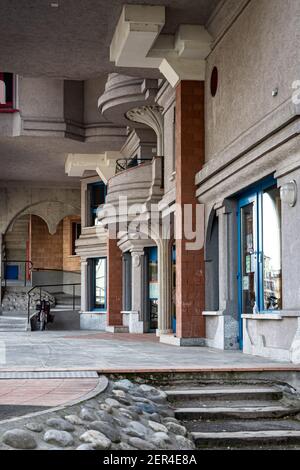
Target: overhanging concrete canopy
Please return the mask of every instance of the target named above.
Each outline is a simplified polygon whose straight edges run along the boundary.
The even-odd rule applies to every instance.
[[[77,177],[82,177],[85,171],[95,171],[103,181],[107,184],[108,180],[115,174],[115,170],[116,160],[121,157],[120,152],[112,151],[108,151],[102,154],[88,155],[90,154],[69,154],[66,161],[65,166],[65,171],[68,176]]]
[[[205,80],[205,60],[211,50],[212,38],[203,25],[180,25],[175,35],[159,35],[165,22],[165,6],[124,5],[110,47],[110,59],[116,66],[158,68],[174,88],[182,79],[189,80]]]

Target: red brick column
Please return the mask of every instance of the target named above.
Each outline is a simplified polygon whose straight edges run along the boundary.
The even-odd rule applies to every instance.
[[[194,209],[197,202],[195,195],[195,175],[201,168],[204,162],[204,82],[198,81],[181,81],[176,90],[176,202],[181,205],[183,214],[183,204],[192,204]],[[203,249],[187,251],[185,246],[186,240],[183,233],[182,240],[176,239],[176,336],[180,338],[196,338],[205,336],[205,323],[202,314],[204,307],[204,256]],[[196,218],[193,217],[193,224]],[[183,219],[181,222],[183,227]]]
[[[121,251],[117,245],[117,240],[108,238],[107,245],[107,326],[122,326],[122,316],[121,312],[122,308],[122,255]]]

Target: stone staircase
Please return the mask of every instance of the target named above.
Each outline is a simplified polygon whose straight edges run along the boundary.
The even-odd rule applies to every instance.
[[[215,449],[283,449],[287,448],[300,449],[300,415],[298,420],[297,415],[300,411],[300,401],[287,397],[280,387],[276,386],[230,384],[222,385],[190,386],[189,388],[177,387],[165,390],[169,400],[175,408],[175,415],[187,428],[193,437],[197,448],[210,450]]]
[[[0,332],[21,331],[26,331],[27,325],[27,317],[23,316],[22,317],[6,316],[0,315]]]

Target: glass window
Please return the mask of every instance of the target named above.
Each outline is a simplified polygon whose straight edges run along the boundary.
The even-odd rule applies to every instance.
[[[158,272],[158,262],[157,247],[150,247],[149,250],[149,292],[150,314],[150,330],[155,330],[158,326],[158,301],[159,295]]]
[[[106,258],[98,258],[94,260],[94,270],[93,274],[94,278],[94,308],[104,310],[106,309],[106,283],[107,285],[106,278]]]
[[[72,222],[72,232],[71,251],[71,255],[76,255],[76,240],[78,240],[81,234],[81,223],[76,222]]]
[[[6,73],[0,72],[0,112],[2,108],[3,109],[13,109],[13,74],[11,73]]]
[[[263,228],[262,226],[263,234],[263,307],[266,310],[282,308],[282,296],[281,251],[281,211],[280,192],[278,188],[272,188],[264,190],[263,194],[263,209],[262,214]]]
[[[255,313],[260,311],[277,310],[282,308],[282,283],[281,260],[281,209],[280,192],[278,188],[273,185],[268,187],[261,185],[255,192],[241,199],[239,216],[240,218],[240,264],[239,271],[240,285],[241,313]]]
[[[242,253],[241,251],[242,275],[242,297],[243,313],[252,313],[257,301],[256,296],[256,272],[257,258],[255,230],[255,206],[253,201],[241,208],[241,245]]]
[[[92,183],[88,185],[88,195],[89,215],[87,225],[90,226],[97,224],[97,211],[99,207],[105,203],[106,191],[106,187],[105,183],[101,181],[102,182]]]

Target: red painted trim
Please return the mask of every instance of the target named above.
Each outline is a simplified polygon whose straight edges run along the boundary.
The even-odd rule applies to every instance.
[[[20,111],[17,109],[13,109],[1,108],[0,106],[0,114],[3,113],[16,113]]]

